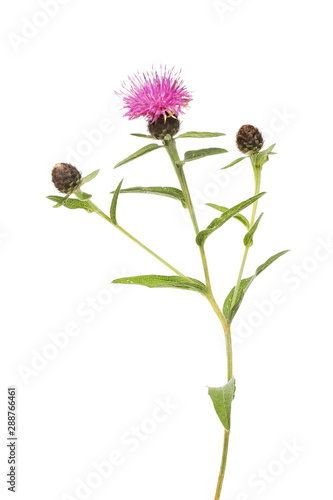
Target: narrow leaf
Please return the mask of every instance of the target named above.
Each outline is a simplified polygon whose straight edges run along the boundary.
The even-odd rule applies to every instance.
[[[241,280],[239,288],[236,299],[231,309],[231,305],[233,298],[235,287],[232,288],[225,300],[223,308],[223,313],[228,322],[231,323],[240,306],[246,292],[249,287],[256,277],[262,272],[276,260],[290,250],[286,250],[278,253],[271,257],[263,264],[258,267],[255,272],[253,276]]]
[[[118,167],[131,161],[152,151],[160,148],[165,146],[161,146],[157,144],[152,143],[140,149],[125,159],[116,164],[117,165],[113,168],[118,168]]]
[[[56,196],[48,196],[47,198],[52,200],[53,201],[57,201],[56,206],[55,204],[53,208],[57,208],[64,205],[64,204],[69,198],[71,194],[71,192],[64,197]]]
[[[255,232],[263,215],[263,213],[261,213],[259,217],[258,217],[256,221],[248,232],[244,237],[243,241],[245,246],[251,246],[253,243],[253,235]]]
[[[82,180],[80,185],[82,186],[84,184],[91,181],[92,180],[97,176],[100,170],[95,170],[95,171],[89,174],[85,177]]]
[[[150,135],[148,135],[137,133],[132,133],[129,135],[143,138],[155,139]]]
[[[225,153],[227,152],[227,150],[220,148],[205,148],[207,149],[202,149],[190,151],[187,151],[184,156],[184,160],[176,163],[181,165],[187,162],[188,162],[199,159],[209,156],[214,155]]]
[[[246,158],[246,156],[244,156],[242,157],[237,159],[232,162],[226,166],[221,169],[226,169],[231,167],[238,163]]]
[[[186,203],[185,198],[181,190],[171,187],[134,187],[132,188],[120,189],[120,193],[145,193],[159,195],[164,196],[178,200],[182,203],[183,207],[186,208]]]
[[[249,229],[250,224],[247,218],[244,216],[240,214],[238,214],[234,216],[233,217],[238,220],[248,229]],[[205,204],[221,212],[226,212],[228,209],[229,208],[217,205],[210,203]]]
[[[191,131],[180,135],[175,139],[184,138],[207,138],[223,136],[225,135],[224,133],[220,133],[202,132],[196,132]]]
[[[172,276],[150,275],[145,275],[141,276],[137,276],[116,279],[111,283],[133,284],[142,285],[151,288],[175,288],[196,291],[206,295],[207,289],[205,285],[201,282],[195,279],[190,278],[191,281],[188,281],[183,278],[179,276]]]
[[[216,388],[208,388],[208,393],[211,398],[216,412],[222,424],[226,430],[230,430],[230,421],[231,407],[232,401],[234,397],[235,391],[235,380],[233,376],[228,383],[222,387]]]
[[[289,252],[291,250],[284,250],[286,251],[282,251],[276,254],[271,257],[256,269],[255,276],[257,276],[260,274],[269,266],[276,260],[280,257]]]
[[[274,152],[272,152],[275,146],[275,143],[268,148],[266,150],[262,151],[255,155],[253,155],[253,160],[251,160],[255,162],[257,168],[262,168],[262,167],[265,163],[269,161],[269,155],[273,154],[277,154]]]
[[[250,198],[231,208],[225,212],[218,218],[214,219],[206,229],[198,233],[197,238],[196,236],[196,241],[199,246],[202,246],[209,235],[211,234],[219,228],[226,222],[231,218],[247,207],[253,203],[258,199],[266,193],[264,192]]]
[[[75,194],[79,199],[79,200],[83,200],[82,201],[90,199],[93,196],[90,194],[86,193],[79,190],[77,190],[76,189]]]
[[[120,191],[123,180],[121,180],[116,189],[113,196],[110,209],[110,216],[111,222],[115,225],[117,225],[116,212],[117,204]]]
[[[235,287],[232,288],[225,300],[223,307],[223,313],[227,321],[230,323],[234,317],[240,305],[247,290],[251,284],[255,277],[256,276],[251,276],[250,278],[246,278],[241,280],[238,291],[236,300],[231,310],[231,302],[232,304],[235,288]]]
[[[56,208],[60,206],[65,206],[66,208],[73,209],[80,209],[78,208],[84,209],[89,213],[93,212],[92,211],[89,207],[85,201],[78,200],[78,199],[62,197],[58,196],[48,196],[47,198],[57,203],[54,207],[55,208]]]

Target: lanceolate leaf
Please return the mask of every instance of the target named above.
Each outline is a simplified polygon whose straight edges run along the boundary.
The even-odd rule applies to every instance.
[[[202,246],[209,235],[216,231],[220,227],[231,218],[247,207],[253,203],[258,199],[266,193],[263,192],[250,198],[231,208],[225,212],[218,218],[214,219],[208,227],[204,230],[198,233],[197,238],[196,236],[196,241],[199,246]]]
[[[110,218],[113,224],[117,225],[116,215],[116,211],[118,199],[121,188],[121,187],[123,180],[118,184],[118,185],[114,193],[111,204],[110,211]]]
[[[238,214],[233,217],[238,220],[248,229],[249,229],[250,224],[247,218],[244,216],[240,214]],[[223,213],[229,210],[227,207],[225,207],[217,205],[211,203],[207,203],[207,206],[209,206]]]
[[[262,151],[255,155],[253,155],[253,160],[258,168],[262,168],[263,165],[268,161],[269,161],[269,155],[273,154],[277,154],[274,152],[272,152],[275,146],[275,143],[268,148],[266,150]]]
[[[82,180],[80,185],[82,186],[84,184],[91,181],[92,180],[98,175],[99,171],[100,170],[95,170],[95,171],[89,174],[85,177]]]
[[[234,290],[235,292],[235,287],[232,289],[225,300],[223,308],[223,313],[227,321],[231,323],[240,306],[246,292],[249,287],[255,278],[277,259],[289,251],[290,250],[286,250],[278,253],[271,257],[263,264],[259,266],[253,276],[241,280],[239,288],[236,299],[231,309],[231,304],[233,300]]]
[[[133,284],[142,285],[151,288],[174,288],[197,291],[204,295],[207,293],[207,289],[205,285],[201,282],[195,279],[189,278],[190,282],[181,277],[177,276],[146,275],[138,276],[115,279],[112,283]]]
[[[140,149],[125,159],[116,164],[117,165],[113,168],[118,168],[118,167],[131,161],[150,152],[165,146],[163,146],[152,143]]]
[[[55,196],[48,196],[47,198],[57,203],[54,207],[55,208],[62,206],[65,206],[66,208],[73,209],[78,209],[80,208],[85,210],[90,213],[93,211],[89,208],[89,207],[85,201],[82,201],[77,199],[65,197]]]
[[[202,132],[198,132],[190,131],[192,132],[187,132],[182,134],[177,137],[176,138],[176,139],[183,138],[209,138],[222,136],[226,135],[224,133],[220,133]]]
[[[131,133],[130,135],[142,138],[147,138],[152,139],[154,138],[150,135],[147,135],[139,133]]]
[[[231,167],[238,163],[246,158],[246,156],[244,156],[242,157],[237,159],[232,162],[226,166],[221,169],[226,169]]]
[[[234,317],[240,305],[247,290],[253,281],[255,277],[255,275],[248,278],[242,279],[240,283],[238,291],[237,298],[232,308],[231,309],[231,304],[233,299],[235,287],[231,290],[225,300],[223,307],[223,313],[227,321],[230,323]]]
[[[225,153],[227,152],[227,150],[220,148],[205,148],[207,149],[202,149],[190,151],[187,151],[184,156],[184,160],[182,161],[177,162],[177,164],[181,165],[187,162],[188,162],[199,159],[209,156],[214,155]]]
[[[245,246],[250,245],[250,247],[253,243],[253,235],[255,232],[263,215],[263,213],[262,212],[251,228],[245,236],[243,241]]]
[[[121,189],[119,193],[145,193],[159,195],[179,200],[182,204],[185,209],[186,207],[186,203],[185,198],[181,190],[171,187],[134,187],[132,188]]]
[[[232,400],[233,400],[235,392],[235,380],[233,376],[228,383],[222,387],[216,388],[208,388],[208,393],[211,398],[216,412],[222,424],[226,430],[230,430],[230,417]]]

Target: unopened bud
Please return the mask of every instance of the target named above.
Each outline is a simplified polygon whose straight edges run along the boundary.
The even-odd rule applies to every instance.
[[[69,194],[79,187],[81,180],[81,173],[77,169],[77,168],[68,163],[58,163],[53,167],[52,172],[52,180],[56,188],[62,193]]]
[[[242,153],[247,154],[247,153],[252,154],[258,153],[262,147],[264,142],[261,132],[255,127],[251,125],[243,125],[239,130],[236,137],[236,143],[238,148]]]

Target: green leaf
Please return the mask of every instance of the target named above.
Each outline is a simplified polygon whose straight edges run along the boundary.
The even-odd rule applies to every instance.
[[[150,275],[145,275],[141,276],[137,276],[116,279],[111,283],[133,284],[142,285],[151,288],[174,288],[197,291],[205,295],[207,294],[207,289],[205,285],[201,282],[195,279],[189,278],[192,281],[188,281],[183,278],[179,276],[172,276]]]
[[[72,193],[68,193],[65,197],[55,196],[48,196],[47,198],[52,200],[53,201],[57,201],[57,204],[52,208],[57,208],[64,205],[64,204],[69,198]]]
[[[47,198],[57,203],[54,207],[55,208],[56,208],[60,206],[65,206],[66,208],[73,209],[78,209],[80,208],[85,210],[89,213],[93,212],[92,211],[85,201],[82,201],[77,199],[65,197],[55,196],[48,196]]]
[[[230,430],[230,422],[231,406],[235,393],[235,380],[233,376],[227,384],[222,387],[217,388],[213,387],[214,388],[208,387],[208,393],[211,398],[216,412],[222,424],[226,430]]]
[[[262,168],[262,167],[265,163],[269,161],[269,155],[277,153],[273,152],[272,151],[276,144],[274,144],[265,150],[260,152],[252,157],[252,162],[255,162],[256,167],[258,168]]]
[[[207,138],[223,136],[225,135],[224,133],[220,133],[202,132],[198,132],[191,131],[180,135],[175,139],[184,138]]]
[[[154,150],[155,150],[165,146],[160,145],[152,143],[140,149],[125,159],[118,163],[116,165],[114,168],[118,168],[120,166],[129,162]]]
[[[253,281],[255,276],[248,278],[242,279],[240,283],[237,295],[237,298],[231,310],[231,305],[233,298],[235,287],[232,288],[225,300],[223,307],[223,313],[227,321],[230,323],[234,317],[240,305],[247,290]]]
[[[257,276],[260,274],[276,260],[280,257],[289,252],[291,250],[286,250],[278,253],[267,259],[267,261],[258,267],[256,271],[254,276],[256,277]]]
[[[145,193],[159,195],[179,200],[182,204],[185,209],[186,207],[186,203],[185,198],[181,190],[171,187],[135,187],[131,188],[128,188],[120,190],[121,193]]]
[[[110,216],[111,222],[115,225],[117,225],[116,212],[118,199],[121,188],[121,186],[123,182],[123,180],[121,180],[116,189],[113,196],[110,209]]]
[[[259,217],[258,217],[256,221],[248,232],[244,237],[243,241],[245,246],[251,246],[253,243],[253,235],[255,232],[263,215],[263,213],[261,213]]]
[[[241,222],[247,228],[245,229],[249,229],[250,224],[247,218],[244,216],[240,214],[238,214],[234,216],[233,217]],[[225,212],[230,209],[226,207],[221,206],[210,203],[205,204],[221,212]]]
[[[246,292],[249,287],[257,276],[262,272],[276,260],[290,250],[286,250],[278,253],[271,257],[263,264],[259,266],[253,276],[241,280],[239,288],[236,299],[231,309],[231,305],[233,298],[235,287],[232,288],[224,302],[223,309],[223,313],[227,321],[231,323],[240,306]]]
[[[93,195],[80,191],[79,189],[75,191],[75,195],[81,200],[83,201],[91,198],[92,196]]]
[[[246,158],[246,156],[244,156],[242,157],[237,159],[232,162],[226,166],[221,169],[226,169],[231,167],[238,163]]]
[[[85,183],[89,182],[95,178],[98,174],[100,170],[95,170],[82,179],[80,186],[84,185]]]
[[[150,135],[147,135],[139,133],[132,133],[129,135],[143,138],[155,139]]]
[[[179,165],[183,165],[184,163],[203,158],[208,156],[220,154],[228,152],[227,151],[227,150],[220,148],[207,148],[205,149],[201,149],[197,150],[187,151],[184,156],[184,160],[182,161],[178,161],[177,164]]]
[[[197,234],[196,241],[199,246],[202,246],[209,235],[216,231],[220,227],[231,218],[247,207],[253,203],[258,199],[265,194],[265,191],[248,199],[229,209],[220,216],[220,217],[213,220],[206,229],[202,231]]]

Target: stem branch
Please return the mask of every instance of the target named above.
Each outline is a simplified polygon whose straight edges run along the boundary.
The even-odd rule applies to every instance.
[[[123,228],[117,224],[113,224],[110,218],[91,201],[87,199],[86,203],[92,211],[100,216],[107,221],[117,229],[150,254],[171,270],[176,274],[181,277],[188,282],[192,282],[192,280],[183,274],[157,254],[150,249],[131,234]]]
[[[231,310],[234,305],[236,301],[241,281],[246,261],[249,249],[252,243],[249,241],[245,248],[240,268],[232,300],[230,308]],[[255,160],[251,159],[254,172],[255,184],[255,195],[259,194],[260,189],[261,173],[261,168],[256,167]],[[252,212],[251,221],[250,219],[249,231],[253,227],[255,220],[256,212],[257,210],[258,200],[256,200],[253,205]]]

